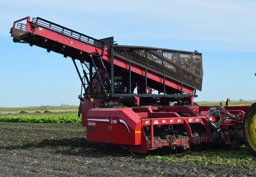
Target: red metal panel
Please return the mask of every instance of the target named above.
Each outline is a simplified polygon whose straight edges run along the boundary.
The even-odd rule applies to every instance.
[[[110,139],[111,137],[111,132],[110,125],[111,127],[110,120],[110,112],[107,110],[102,109],[100,110],[96,109],[92,109],[88,111],[87,116],[87,141],[99,142],[106,143],[111,143]],[[97,114],[93,114],[96,110]]]
[[[111,143],[116,144],[121,144],[140,145],[141,143],[141,122],[139,118],[131,109],[127,108],[119,108],[117,109],[111,109],[111,112],[110,116],[114,118],[119,119],[118,124],[113,124],[113,128],[111,136]]]
[[[178,114],[175,112],[167,112],[169,113],[163,112],[153,112],[155,113],[150,113],[148,114],[148,118],[156,118],[163,117],[161,118],[168,117],[180,117],[179,114]]]
[[[87,123],[87,119],[86,118],[88,110],[92,109],[93,107],[93,103],[91,102],[87,99],[86,100],[82,102],[82,126],[85,127],[86,127]],[[100,107],[100,104],[105,102],[107,100],[105,99],[94,99],[95,105],[95,107]]]
[[[129,145],[127,147],[130,152],[141,153],[145,153],[147,152],[149,147],[150,147],[150,145],[147,141],[146,135],[145,134],[143,130],[141,133],[141,145],[135,145],[137,146]]]
[[[143,112],[139,113],[135,113],[141,118],[148,118],[148,113],[146,112]]]
[[[87,140],[89,141],[109,143],[117,144],[130,145],[141,145],[141,122],[139,118],[131,109],[127,108],[101,108],[99,109],[92,109],[88,111],[87,116]],[[94,131],[90,131],[90,127],[95,125]],[[104,135],[107,134],[108,138]],[[92,122],[89,125],[89,121]]]

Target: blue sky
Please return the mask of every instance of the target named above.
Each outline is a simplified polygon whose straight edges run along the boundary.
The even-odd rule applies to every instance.
[[[80,104],[76,96],[80,93],[80,82],[71,59],[62,56],[51,52],[47,54],[46,50],[35,46],[31,47],[26,44],[13,43],[9,31],[14,21],[27,16],[43,18],[96,38],[114,37],[118,44],[148,46],[192,51],[196,50],[203,53],[203,63],[204,75],[202,92],[198,92],[198,98],[194,101],[219,101],[228,98],[232,100],[256,100],[256,95],[254,91],[256,87],[256,78],[254,74],[256,70],[256,14],[255,10],[256,1],[220,0],[166,0],[150,1],[139,0],[122,1],[118,0],[98,1],[76,0],[71,1],[59,0],[40,0],[6,1],[0,0],[0,84],[0,107],[21,107],[25,106],[58,105],[65,104],[76,105]]]

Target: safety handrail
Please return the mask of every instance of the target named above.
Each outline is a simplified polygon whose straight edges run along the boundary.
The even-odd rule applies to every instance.
[[[16,21],[14,21],[12,29],[16,28],[15,27],[15,25],[16,23],[27,19],[26,28],[27,26],[27,25],[30,20],[30,16],[29,16],[27,17],[26,17]]]
[[[35,26],[39,25],[41,26],[52,30],[58,32],[76,39],[90,44],[95,45],[102,48],[103,46],[104,48],[104,42],[101,41],[91,37],[78,32],[62,26],[44,19],[43,19],[39,17],[34,17],[32,20]]]

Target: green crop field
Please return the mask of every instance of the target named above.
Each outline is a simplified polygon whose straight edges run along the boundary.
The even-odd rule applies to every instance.
[[[0,121],[3,122],[18,122],[35,123],[66,123],[81,124],[81,118],[75,113],[72,113],[68,114],[62,114],[44,115],[20,115],[4,116],[0,116]]]

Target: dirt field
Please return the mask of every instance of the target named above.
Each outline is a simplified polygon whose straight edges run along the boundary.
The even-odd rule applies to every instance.
[[[86,142],[86,131],[81,125],[69,124],[19,123],[12,123],[0,122],[0,176],[255,176],[256,174],[254,170],[234,168],[227,167],[198,165],[185,163],[175,163],[162,161],[153,159],[149,160],[145,158],[147,156],[139,156],[131,154],[122,154],[114,150],[108,151],[104,151],[98,147],[93,143]]]

